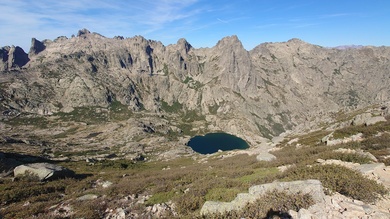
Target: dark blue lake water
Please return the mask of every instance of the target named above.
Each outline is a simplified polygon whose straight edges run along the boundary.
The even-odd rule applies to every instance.
[[[190,139],[189,143],[188,141],[188,146],[189,146],[195,151],[202,154],[209,154],[217,152],[218,150],[227,151],[237,149],[245,149],[249,148],[249,146],[246,141],[236,136],[225,133],[210,133],[203,136],[196,136]]]

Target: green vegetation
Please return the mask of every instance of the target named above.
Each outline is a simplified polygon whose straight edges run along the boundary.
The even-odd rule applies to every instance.
[[[129,119],[133,114],[132,110],[129,109],[127,105],[123,105],[120,101],[114,100],[109,106],[108,108],[94,107],[75,107],[73,111],[68,113],[60,112],[53,115],[57,117],[59,121],[72,122],[70,121],[79,122],[83,122],[89,124],[98,124],[105,123],[111,121],[121,121]]]
[[[299,211],[302,208],[307,208],[315,203],[312,198],[309,194],[303,194],[299,193],[295,194],[291,194],[286,192],[271,191],[266,194],[255,201],[255,202],[247,204],[242,210],[238,211],[232,211],[222,214],[216,214],[205,216],[203,217],[206,218],[224,219],[230,218],[280,218],[276,216],[285,213],[289,210]],[[273,217],[271,216],[276,215]]]
[[[373,202],[378,197],[388,192],[382,185],[361,175],[360,173],[341,166],[317,164],[317,159],[338,159],[344,161],[364,164],[371,162],[367,157],[352,153],[346,154],[333,151],[339,148],[361,149],[372,153],[379,161],[389,165],[390,160],[383,157],[390,154],[390,122],[383,122],[372,126],[352,126],[336,130],[333,135],[340,137],[346,137],[361,132],[366,138],[362,141],[330,146],[321,143],[321,138],[331,132],[322,130],[299,136],[297,142],[288,145],[288,139],[279,145],[279,150],[272,152],[278,159],[267,162],[256,161],[256,156],[240,155],[228,157],[221,153],[199,159],[184,157],[166,161],[148,161],[136,162],[124,159],[97,161],[93,164],[83,161],[58,163],[61,165],[75,171],[78,177],[72,179],[62,179],[46,182],[36,182],[33,177],[26,177],[14,182],[9,179],[0,179],[0,205],[2,216],[6,218],[27,218],[31,217],[44,218],[51,211],[49,207],[65,203],[71,205],[75,213],[69,218],[103,218],[107,208],[114,209],[118,207],[118,200],[123,200],[130,195],[150,197],[143,203],[133,203],[130,211],[141,214],[145,207],[160,203],[173,202],[179,218],[199,218],[199,212],[205,201],[232,201],[238,193],[247,192],[250,186],[277,181],[319,179],[328,193],[338,192],[349,197],[367,202]],[[216,218],[262,218],[273,209],[278,211],[295,210],[306,208],[312,204],[312,198],[308,195],[273,191],[241,210],[206,216]],[[177,127],[181,128],[183,133],[167,133],[174,139],[181,135],[194,135],[194,121],[205,119],[194,110],[186,113],[182,112]],[[90,154],[107,153],[107,150],[96,150],[91,148],[83,151],[73,152],[53,151],[54,155],[75,156]],[[71,120],[82,112],[96,112],[96,109],[78,109],[74,112],[56,116]],[[110,107],[110,112],[127,113],[127,107],[115,101]],[[77,198],[86,194],[95,194],[99,196],[96,200],[77,201]],[[57,135],[58,138],[78,132],[78,128],[71,126],[68,130]],[[113,183],[109,188],[97,187],[97,180],[103,181],[107,180]],[[165,103],[171,111],[183,110],[181,104],[175,103],[171,106]],[[276,168],[283,165],[292,165],[283,174]],[[91,132],[89,138],[100,136],[98,132]],[[83,120],[92,119],[92,115],[84,115]],[[29,202],[28,208],[22,206]]]
[[[170,105],[166,102],[162,100],[161,102],[161,106],[162,110],[166,111],[164,112],[173,113],[177,113],[181,111],[183,107],[183,105],[177,101],[176,101],[172,103],[174,104]]]
[[[347,92],[348,96],[348,106],[357,106],[359,102],[359,98],[360,99],[357,92],[354,90],[350,90]]]
[[[340,69],[334,69],[333,74],[336,75],[342,75]]]
[[[210,114],[215,115],[216,115],[219,108],[219,105],[218,104],[214,104],[216,105],[208,106],[209,112]]]
[[[112,102],[109,107],[109,120],[112,121],[121,121],[126,120],[132,117],[133,113],[129,108],[127,105],[124,105],[120,102],[116,100]]]
[[[163,71],[163,72],[166,77],[169,73],[168,65],[165,63],[164,62]]]
[[[44,128],[48,128],[49,122],[46,118],[42,116],[30,115],[20,115],[20,116],[13,118],[9,120],[4,121],[4,123],[14,126],[29,125],[44,129]]]
[[[146,205],[152,205],[156,204],[163,203],[170,201],[174,197],[175,193],[173,190],[172,191],[166,192],[162,192],[153,194],[153,196],[147,200]]]
[[[349,197],[363,201],[368,202],[373,202],[377,197],[377,195],[383,195],[388,192],[383,186],[363,176],[359,173],[355,171],[348,168],[336,165],[317,165],[315,166],[307,166],[292,168],[286,171],[282,179],[286,181],[306,179],[317,179],[321,181],[324,187],[328,189],[332,192],[338,192]]]
[[[183,116],[183,118],[182,116],[184,122],[189,122],[200,121],[205,120],[205,116],[200,114],[195,110],[190,110],[186,112]]]
[[[108,112],[103,109],[104,108],[90,107],[75,107],[73,111],[69,113],[59,112],[53,115],[59,117],[59,120],[69,122],[69,121],[82,122],[89,124],[98,124],[103,123],[108,121]]]
[[[183,83],[188,84],[189,88],[191,88],[197,90],[205,85],[203,85],[203,84],[198,81],[194,80],[192,77],[188,77],[188,75],[183,82]]]

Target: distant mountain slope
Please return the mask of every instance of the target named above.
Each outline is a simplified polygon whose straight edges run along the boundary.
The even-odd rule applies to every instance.
[[[20,47],[4,47],[0,49],[0,108],[3,118],[22,112],[46,115],[61,111],[68,112],[77,107],[107,107],[117,101],[129,106],[132,111],[144,111],[160,114],[168,113],[179,116],[190,115],[196,120],[201,119],[214,128],[242,135],[249,133],[272,137],[290,129],[307,129],[321,121],[329,121],[333,113],[389,100],[390,88],[390,47],[365,47],[343,50],[326,48],[309,44],[298,39],[294,39],[281,43],[264,43],[250,51],[246,51],[237,37],[233,36],[223,38],[212,48],[194,48],[184,39],[180,39],[177,44],[165,46],[161,42],[148,40],[140,36],[129,38],[118,37],[108,38],[84,29],[72,38],[59,37],[53,41],[49,40],[39,41],[33,38],[31,49],[27,55]]]

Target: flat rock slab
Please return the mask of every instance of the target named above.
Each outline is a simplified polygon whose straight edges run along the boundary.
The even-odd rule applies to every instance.
[[[98,197],[98,195],[92,194],[88,194],[84,195],[80,197],[77,198],[78,201],[83,201],[97,199]]]
[[[246,204],[251,203],[260,198],[268,192],[276,190],[277,191],[283,191],[288,192],[294,194],[300,192],[304,194],[310,194],[313,198],[316,203],[323,203],[325,200],[325,196],[321,182],[317,180],[306,180],[304,181],[280,182],[269,183],[267,184],[258,185],[250,187],[248,193],[242,193],[238,194],[234,200],[230,202],[206,201],[203,206],[201,210],[202,215],[213,213],[222,213],[234,210],[239,210],[245,208]]]
[[[380,170],[385,168],[386,167],[384,163],[375,163],[371,164],[363,164],[356,168],[362,173],[365,174],[369,174],[377,170]]]
[[[258,160],[256,161],[271,161],[277,158],[276,157],[276,156],[273,155],[269,153],[259,153],[261,154],[257,155],[256,159]]]
[[[40,181],[51,180],[55,179],[60,178],[70,177],[74,175],[74,172],[64,167],[48,163],[31,163],[33,164],[28,164],[17,166],[14,170],[14,175],[15,177],[29,174],[37,176]]]

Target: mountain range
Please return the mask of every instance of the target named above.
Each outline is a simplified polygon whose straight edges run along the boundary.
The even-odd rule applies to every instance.
[[[130,113],[144,113],[174,119],[188,125],[192,131],[205,132],[216,130],[232,133],[243,137],[251,142],[251,136],[259,136],[271,138],[289,130],[302,131],[316,128],[321,123],[330,123],[338,113],[386,102],[390,97],[390,48],[365,46],[353,47],[348,49],[328,48],[310,44],[298,39],[292,39],[286,42],[261,44],[247,52],[236,35],[223,38],[213,48],[195,48],[184,39],[179,39],[177,43],[167,46],[158,41],[148,40],[140,36],[129,38],[120,37],[108,38],[84,29],[75,36],[40,41],[33,38],[30,50],[27,54],[20,47],[8,46],[0,48],[0,107],[2,120],[9,120],[18,115],[37,115],[48,116],[60,113],[70,113],[82,107],[91,107],[104,110],[115,104],[126,106]]]

